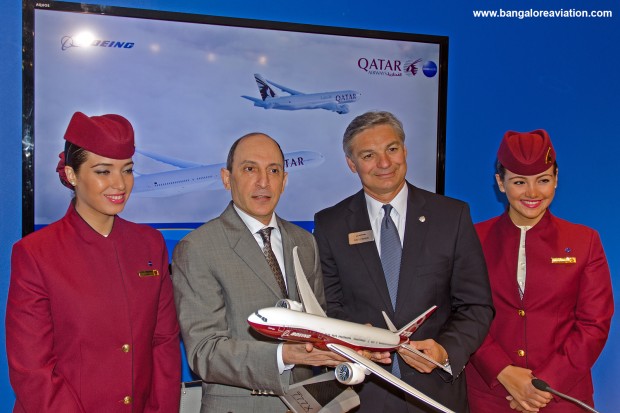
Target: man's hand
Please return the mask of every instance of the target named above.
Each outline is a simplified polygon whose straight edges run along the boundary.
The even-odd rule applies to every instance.
[[[426,340],[409,342],[410,346],[424,353],[439,363],[444,364],[448,358],[448,355],[445,349],[439,344],[432,339],[428,339]],[[422,373],[429,373],[438,367],[409,351],[400,347],[398,352],[406,363],[413,368]]]
[[[347,360],[341,356],[331,351],[327,351],[321,350],[315,347],[310,343],[284,343],[282,349],[282,358],[284,363],[288,365],[294,364],[297,365],[323,366],[334,367]]]
[[[364,357],[374,362],[385,364],[391,364],[390,352],[372,352],[368,350],[358,350],[357,352]],[[369,322],[364,324],[368,326],[373,326]]]
[[[500,372],[497,377],[498,380],[506,389],[513,398],[508,400],[511,408],[519,411],[534,412],[538,412],[548,404],[552,399],[552,395],[548,392],[538,390],[532,385],[531,381],[534,377],[531,370],[509,365]],[[520,411],[516,406],[522,407]]]
[[[357,352],[364,357],[374,362],[384,364],[390,364],[391,362],[390,353],[388,352],[372,352],[368,350],[358,350]]]

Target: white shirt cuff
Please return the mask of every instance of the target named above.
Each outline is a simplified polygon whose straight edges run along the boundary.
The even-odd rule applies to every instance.
[[[286,365],[283,360],[282,351],[282,347],[285,343],[281,343],[278,345],[277,352],[277,359],[278,369],[280,374],[283,374],[285,371],[290,370],[295,366],[294,364]]]

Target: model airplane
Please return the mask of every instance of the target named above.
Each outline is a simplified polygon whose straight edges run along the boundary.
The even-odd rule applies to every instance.
[[[342,114],[349,113],[348,103],[356,102],[361,93],[353,90],[344,90],[306,94],[264,79],[260,74],[254,74],[261,98],[260,99],[244,95],[242,97],[254,102],[254,106],[261,107],[265,109],[293,110],[310,109],[323,109]],[[270,85],[271,85],[289,94],[280,97],[275,91]]]
[[[281,340],[299,342],[309,342],[318,348],[330,350],[349,360],[337,366],[335,370],[335,377],[341,383],[351,385],[358,384],[364,381],[366,375],[372,373],[416,398],[443,412],[450,413],[454,412],[393,375],[382,367],[357,353],[357,350],[367,350],[375,352],[393,351],[400,348],[404,348],[415,353],[441,367],[439,364],[425,354],[408,345],[409,338],[436,309],[435,305],[398,331],[384,314],[390,330],[360,324],[327,317],[308,283],[298,258],[297,247],[293,249],[294,264],[297,284],[302,303],[289,300],[280,300],[275,307],[263,308],[248,317],[248,322],[253,329],[267,336]]]
[[[220,175],[221,168],[225,167],[225,163],[206,165],[178,159],[141,150],[136,150],[136,152],[154,160],[176,167],[177,169],[147,174],[136,173],[132,195],[140,197],[168,197],[199,190],[224,189]],[[307,151],[299,151],[284,154],[284,168],[288,172],[320,165],[324,160],[323,155],[317,152]]]

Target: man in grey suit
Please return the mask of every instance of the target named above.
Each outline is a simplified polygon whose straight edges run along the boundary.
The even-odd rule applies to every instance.
[[[433,305],[439,307],[411,338],[411,344],[450,370],[450,374],[404,349],[399,349],[399,356],[394,356],[393,373],[437,401],[460,413],[468,412],[465,380],[463,370],[471,354],[479,347],[486,335],[494,313],[484,258],[466,203],[416,188],[405,180],[407,171],[405,137],[401,122],[389,112],[369,112],[353,119],[344,135],[343,144],[349,169],[360,177],[363,189],[356,194],[315,215],[315,236],[319,247],[324,277],[328,316],[379,326],[385,325],[380,311],[385,311],[397,327],[401,327]],[[432,408],[412,399],[372,376],[357,389],[361,402],[359,412],[436,412]]]
[[[283,154],[278,143],[265,134],[253,133],[238,139],[230,149],[226,168],[221,169],[221,178],[226,189],[231,191],[232,201],[221,215],[190,233],[179,242],[173,253],[173,281],[176,305],[184,343],[191,368],[203,381],[202,412],[269,413],[286,412],[286,407],[277,396],[285,393],[290,383],[311,377],[311,369],[301,365],[322,366],[336,366],[342,358],[331,352],[319,350],[308,344],[278,343],[256,333],[248,326],[247,317],[258,309],[274,305],[281,298],[298,300],[292,256],[293,247],[297,246],[301,264],[319,302],[324,303],[323,283],[317,247],[311,234],[297,226],[279,218],[274,211],[286,182]]]

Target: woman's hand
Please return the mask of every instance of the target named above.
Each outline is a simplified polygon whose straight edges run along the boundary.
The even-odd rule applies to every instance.
[[[512,398],[507,398],[511,408],[518,411],[533,412],[539,412],[540,409],[545,407],[552,399],[551,393],[538,390],[532,385],[531,380],[535,378],[532,374],[531,370],[509,365],[500,372],[497,377],[499,381],[509,393]]]

